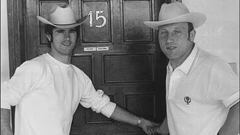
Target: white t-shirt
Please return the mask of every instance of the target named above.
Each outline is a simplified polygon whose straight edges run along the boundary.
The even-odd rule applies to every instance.
[[[238,78],[229,65],[218,58],[200,49],[195,46],[191,53],[185,61],[178,67],[173,71],[169,63],[167,68],[168,72],[167,73],[166,83],[167,89],[166,95],[167,109],[167,113],[168,125],[171,135],[217,135],[220,128],[221,128],[225,121],[230,107],[239,102],[239,87]]]
[[[15,119],[15,135],[69,135],[73,116],[80,102],[83,107],[89,108],[98,113],[100,112],[109,118],[116,107],[115,103],[110,102],[109,97],[100,90],[96,91],[91,81],[86,74],[76,67],[74,65],[61,63],[48,54],[44,54],[29,61],[24,62],[21,66],[17,68],[15,73],[10,80],[2,84],[1,95],[1,108],[10,108],[10,106],[16,106]]]

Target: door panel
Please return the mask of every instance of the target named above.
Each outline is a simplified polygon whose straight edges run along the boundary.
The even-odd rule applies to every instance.
[[[156,20],[161,3],[165,0],[71,0],[70,4],[73,8],[77,19],[87,15],[91,16],[80,26],[78,41],[72,57],[72,63],[85,72],[91,79],[96,89],[101,89],[109,96],[111,100],[127,110],[139,116],[144,117],[159,122],[165,117],[165,73],[166,59],[159,51],[155,31],[147,27],[143,23],[144,20]],[[144,134],[141,129],[130,125],[114,121],[83,107],[79,105],[74,115],[71,131],[71,135],[139,135]],[[48,45],[44,35],[44,29],[43,24],[38,21],[36,17],[38,15],[45,16],[51,4],[60,4],[69,1],[65,0],[34,0],[26,0],[26,13],[27,13],[25,26],[26,30],[26,59],[30,59],[36,56],[49,51]]]
[[[144,26],[143,21],[146,20],[150,20],[151,16],[151,6],[149,1],[134,1],[124,0],[123,3],[123,18],[122,18],[124,21],[124,42],[135,42],[140,41],[138,42],[145,41],[152,41],[152,30]]]
[[[94,1],[89,1],[83,1],[82,4],[83,15],[89,15],[90,16],[88,21],[86,21],[90,24],[84,26],[83,31],[83,42],[88,43],[100,42],[104,43],[111,42],[112,37],[111,26],[111,11],[110,4],[108,0]]]
[[[91,55],[85,55],[81,56],[73,56],[72,59],[72,63],[75,63],[73,64],[82,70],[87,74],[89,78],[93,79],[93,73],[92,71],[93,67],[92,63],[93,65],[93,56]]]
[[[104,73],[103,77],[104,81],[105,84],[120,83],[136,83],[147,82],[151,82],[154,80],[153,67],[154,67],[153,62],[153,57],[150,53],[150,55],[146,54],[109,54],[104,56],[103,60],[104,68]]]

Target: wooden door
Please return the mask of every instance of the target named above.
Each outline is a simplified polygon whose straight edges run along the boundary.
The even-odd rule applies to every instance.
[[[26,35],[25,39],[26,45],[25,53],[26,59],[30,59],[36,56],[49,51],[46,39],[45,40],[43,25],[36,18],[37,15],[45,16],[50,5],[58,3],[69,2],[73,8],[77,18],[90,14],[89,18],[80,28],[80,35],[72,59],[72,63],[81,69],[91,78],[96,89],[101,89],[110,96],[111,100],[120,106],[137,115],[152,120],[160,122],[165,117],[165,72],[166,60],[160,52],[157,43],[155,31],[148,28],[143,24],[143,20],[156,20],[160,6],[163,1],[159,0],[74,0],[70,1],[42,0],[26,0],[26,10],[25,25]],[[81,106],[79,106],[74,116],[71,131],[71,135],[135,135],[144,134],[139,128],[114,121]]]

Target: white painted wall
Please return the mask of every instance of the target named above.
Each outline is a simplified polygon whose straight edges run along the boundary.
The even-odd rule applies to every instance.
[[[198,45],[205,50],[211,52],[216,55],[221,57],[223,59],[230,63],[234,70],[239,74],[239,0],[182,0],[183,3],[188,7],[190,11],[201,12],[203,13],[207,16],[207,20],[205,24],[197,29],[197,34],[195,40]]]
[[[7,0],[1,0],[1,84],[4,81],[9,79],[9,60],[8,37],[8,30],[7,13]]]

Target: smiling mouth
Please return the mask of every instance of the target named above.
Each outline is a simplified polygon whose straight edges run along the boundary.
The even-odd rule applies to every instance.
[[[166,49],[171,51],[177,48],[178,47],[173,46],[169,46],[167,47],[166,48]]]
[[[70,41],[64,41],[61,43],[65,46],[69,46],[73,43]]]

